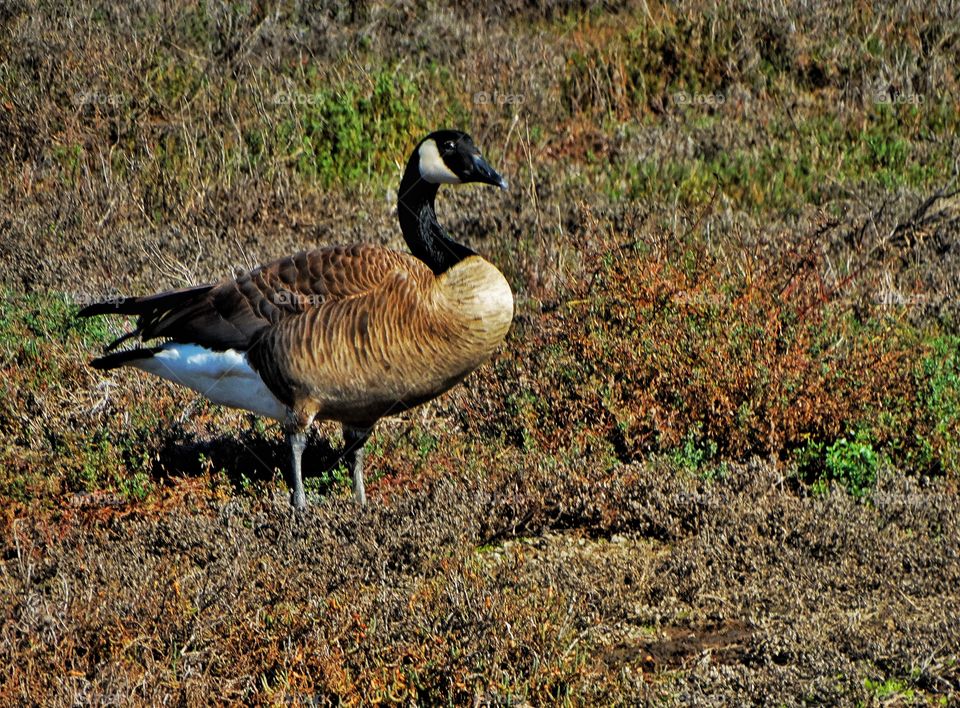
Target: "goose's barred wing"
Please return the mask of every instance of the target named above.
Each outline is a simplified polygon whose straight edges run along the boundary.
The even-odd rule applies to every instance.
[[[111,344],[109,350],[134,336],[145,341],[160,338],[198,345],[219,351],[233,349],[246,352],[266,329],[330,302],[363,295],[377,288],[387,276],[399,268],[410,267],[411,256],[373,246],[355,245],[333,247],[304,252],[272,262],[215,285],[207,285],[161,293],[156,295],[95,304],[81,310],[79,316],[110,314],[139,315],[136,328]]]

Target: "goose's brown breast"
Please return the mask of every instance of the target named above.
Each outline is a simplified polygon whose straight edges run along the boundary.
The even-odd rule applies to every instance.
[[[513,294],[504,276],[491,264],[477,255],[466,259],[437,278],[434,288],[437,307],[451,323],[457,323],[459,364],[470,372],[489,358],[505,337],[512,321],[514,308]]]

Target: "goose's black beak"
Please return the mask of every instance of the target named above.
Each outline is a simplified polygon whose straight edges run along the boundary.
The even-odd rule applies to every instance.
[[[471,168],[470,181],[481,182],[497,186],[504,190],[508,190],[508,184],[505,178],[496,172],[485,160],[481,155],[477,154],[473,156]]]

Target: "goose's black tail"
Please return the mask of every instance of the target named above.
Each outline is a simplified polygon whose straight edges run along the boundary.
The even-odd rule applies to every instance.
[[[149,348],[138,348],[116,352],[94,359],[90,362],[90,366],[99,370],[108,370],[120,367],[137,360],[151,358],[156,353],[160,351],[163,347],[153,347]]]
[[[212,284],[168,291],[153,295],[141,297],[115,298],[92,304],[83,308],[77,313],[77,317],[88,317],[104,315],[137,315],[138,319],[135,329],[120,336],[107,347],[105,351],[110,352],[129,339],[137,337],[169,313],[186,304],[195,301],[213,289]],[[100,369],[108,369],[120,366],[133,359],[152,356],[154,352],[151,348],[120,352],[93,360],[90,365]],[[139,356],[133,356],[139,351]]]

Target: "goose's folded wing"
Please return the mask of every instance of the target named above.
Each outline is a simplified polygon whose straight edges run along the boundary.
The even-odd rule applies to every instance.
[[[324,301],[305,311],[290,315],[264,330],[247,352],[249,361],[275,396],[289,406],[296,407],[299,403],[314,404],[326,414],[355,415],[354,422],[361,427],[371,424],[388,410],[403,410],[403,402],[423,388],[431,388],[435,372],[444,370],[436,356],[448,347],[458,345],[459,339],[452,335],[447,324],[435,316],[430,288],[434,276],[426,265],[411,256],[402,256],[410,261],[387,270],[375,287],[354,291],[349,295]]]
[[[417,261],[411,256],[375,246],[354,245],[333,247],[304,252],[278,260],[217,284],[166,292],[151,296],[95,304],[81,310],[79,316],[107,314],[130,314],[139,316],[136,328],[110,345],[111,350],[132,336],[147,341],[158,338],[194,344],[220,351],[228,349],[247,351],[265,330],[285,320],[330,302],[363,295],[376,288],[390,274]]]

